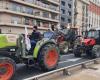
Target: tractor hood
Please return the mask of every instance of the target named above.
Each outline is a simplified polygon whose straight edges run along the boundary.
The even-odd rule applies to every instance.
[[[0,34],[0,48],[3,48],[12,46],[16,46],[16,42],[18,37],[18,35],[12,34]]]
[[[92,46],[96,44],[96,43],[95,39],[84,39],[83,42],[86,46],[90,46],[88,45]]]

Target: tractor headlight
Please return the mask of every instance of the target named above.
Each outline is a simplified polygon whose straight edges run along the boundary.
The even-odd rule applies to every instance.
[[[17,50],[13,49],[10,49],[10,52],[15,52]]]

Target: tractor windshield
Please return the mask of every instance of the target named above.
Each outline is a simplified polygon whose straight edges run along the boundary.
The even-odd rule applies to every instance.
[[[91,31],[88,32],[88,37],[93,38],[98,38],[99,36],[99,32],[95,30]]]
[[[71,31],[68,29],[63,29],[58,31],[66,35],[67,34]]]
[[[44,38],[48,38],[51,39],[53,37],[54,33],[50,31],[49,32],[45,32],[44,34]]]

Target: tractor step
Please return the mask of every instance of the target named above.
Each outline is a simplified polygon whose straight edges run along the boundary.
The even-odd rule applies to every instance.
[[[34,60],[33,55],[26,55],[28,56],[24,56],[23,59],[28,66],[30,66],[34,64]]]
[[[26,55],[28,56],[24,56],[23,58],[28,59],[33,59],[33,55]]]

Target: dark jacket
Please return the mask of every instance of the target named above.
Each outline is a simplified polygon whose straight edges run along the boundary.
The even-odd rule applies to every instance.
[[[35,40],[36,41],[40,39],[41,37],[41,36],[40,32],[34,32],[34,30],[30,36],[30,40]]]

